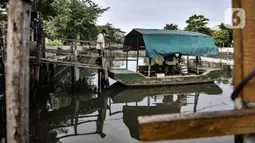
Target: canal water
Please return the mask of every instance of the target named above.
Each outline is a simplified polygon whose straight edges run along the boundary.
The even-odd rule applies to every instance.
[[[102,94],[97,94],[97,72],[92,70],[81,71],[82,80],[73,91],[70,86],[63,84],[59,84],[53,87],[55,92],[50,92],[44,91],[38,98],[31,99],[30,118],[30,142],[37,143],[59,143],[57,142],[67,143],[139,143],[139,138],[137,117],[143,115],[169,114],[174,113],[188,113],[220,110],[233,109],[233,103],[230,98],[233,89],[232,82],[232,66],[220,63],[202,62],[201,66],[205,67],[220,68],[224,69],[214,84],[209,84],[182,86],[147,88],[127,88],[117,83],[113,80],[109,80],[112,86],[107,90],[103,91]],[[216,143],[214,142],[230,143],[234,142],[233,136],[189,140],[167,141],[159,141],[165,143]],[[5,130],[4,125],[5,119],[1,118],[0,140],[5,134]],[[136,70],[136,62],[128,62],[128,70]],[[118,62],[114,65],[119,68],[126,67],[125,62]],[[144,60],[140,60],[138,64],[144,64]],[[2,105],[0,110],[4,110]],[[1,116],[4,116],[1,111]]]

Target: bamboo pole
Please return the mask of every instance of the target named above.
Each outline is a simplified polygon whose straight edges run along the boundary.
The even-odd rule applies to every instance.
[[[7,50],[6,73],[6,95],[7,129],[7,143],[29,143],[29,46],[30,24],[30,18],[31,14],[29,1],[21,0],[9,0],[8,17],[8,31]]]

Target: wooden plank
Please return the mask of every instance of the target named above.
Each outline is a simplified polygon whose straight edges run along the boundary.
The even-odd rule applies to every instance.
[[[9,0],[8,15],[8,30],[7,49],[6,72],[6,96],[6,101],[7,123],[7,143],[29,143],[29,72],[29,46],[30,24],[30,7],[31,7],[28,0]]]
[[[57,65],[73,66],[75,66],[75,63],[79,68],[83,68],[96,69],[101,69],[101,67],[91,64],[77,63],[65,61],[62,61],[53,59],[41,58],[41,63],[53,63]],[[31,57],[30,59],[31,61],[35,60],[35,57]]]
[[[206,137],[222,136],[229,135],[238,134],[255,133],[255,109],[245,109],[247,110],[241,109],[243,110],[218,111],[214,112],[205,112],[186,114],[168,114],[164,115],[148,116],[138,117],[139,126],[140,140],[145,141],[172,140],[183,139],[188,139]]]

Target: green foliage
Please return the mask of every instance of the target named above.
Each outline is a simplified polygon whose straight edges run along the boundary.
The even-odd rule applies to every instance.
[[[164,28],[164,30],[178,30],[178,25],[174,24],[170,23],[172,24],[166,24]]]
[[[233,30],[227,27],[226,27],[224,23],[221,23],[219,26],[221,30],[227,30],[229,34],[229,36],[228,43],[232,43],[233,37]]]
[[[8,15],[6,13],[2,13],[1,11],[0,16],[0,21],[7,21],[8,19]]]
[[[213,36],[213,40],[214,42],[217,46],[221,46],[225,43],[229,41],[230,36],[228,30],[222,30],[220,31],[216,31]]]
[[[107,43],[116,43],[118,44],[123,43],[124,38],[124,34],[125,32],[120,30],[120,29],[114,27],[112,24],[108,23],[107,24],[100,26],[96,27],[98,28],[98,31],[102,31],[103,29],[107,31],[106,32],[105,39]]]
[[[58,7],[57,8],[55,4],[56,2],[54,1],[60,1],[58,0],[37,0],[36,2],[36,6],[37,8],[40,7],[40,14],[42,19],[44,20],[48,20],[52,17],[55,17],[57,15],[57,11]]]
[[[54,41],[47,42],[46,45],[49,46],[62,46],[63,44],[64,43],[60,40],[52,40]]]
[[[187,27],[185,27],[185,30],[188,31],[198,32],[208,35],[210,35],[210,31],[211,32],[209,27],[207,27],[207,26],[209,19],[204,17],[203,15],[195,15],[197,14],[191,16],[191,18],[190,16],[188,20],[186,20]]]
[[[107,8],[102,8],[97,5],[90,0],[83,1],[77,0],[54,0],[50,5],[53,9],[54,7],[53,13],[46,17],[47,12],[43,12],[44,14],[44,29],[47,36],[53,38],[63,38],[74,39],[78,37],[85,40],[90,40],[96,35],[97,31],[96,25],[95,25],[98,17],[104,12],[109,9]]]

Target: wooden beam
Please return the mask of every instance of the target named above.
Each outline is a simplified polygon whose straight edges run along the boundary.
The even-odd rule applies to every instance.
[[[255,1],[253,0],[232,0],[233,6],[235,8],[243,8],[245,11],[246,16],[245,21],[245,27],[241,29],[234,29],[233,33],[234,39],[234,58],[235,62],[234,69],[235,76],[234,81],[234,85],[236,86],[245,78],[255,70],[255,47],[254,49],[255,41],[254,39],[255,35],[255,14],[254,16],[255,10]],[[242,96],[244,101],[249,102],[255,102],[255,96],[253,96],[255,89],[255,80],[254,78],[246,84],[239,96]]]
[[[8,15],[8,30],[7,49],[6,72],[5,70],[6,78],[6,101],[7,123],[7,143],[29,143],[29,75],[29,46],[30,24],[30,5],[28,0],[9,0]]]
[[[71,66],[75,66],[75,65],[79,67],[80,68],[96,69],[102,69],[102,68],[93,64],[76,63],[73,62],[63,61],[53,59],[41,58],[41,61],[39,62],[44,63],[53,63],[57,65]],[[36,59],[34,58],[36,57],[31,57],[30,59],[31,61]]]
[[[237,134],[255,133],[255,110],[251,109],[245,109],[247,110],[241,109],[243,110],[218,111],[214,112],[204,112],[184,114],[173,114],[150,116],[138,117],[138,121],[140,125],[139,129],[140,135],[140,140],[145,141],[173,140],[182,139],[187,139],[207,137],[221,136]]]

